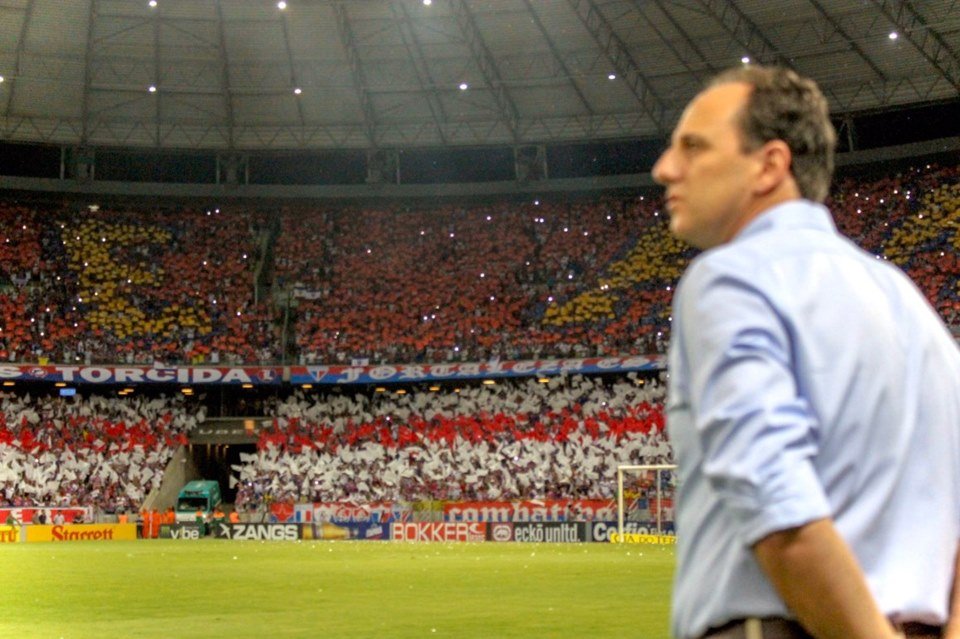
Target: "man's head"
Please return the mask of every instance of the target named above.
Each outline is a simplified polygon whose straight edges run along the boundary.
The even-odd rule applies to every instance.
[[[655,165],[652,176],[667,188],[667,203],[671,216],[671,230],[677,236],[700,248],[709,248],[726,242],[759,213],[780,202],[801,197],[817,201],[825,200],[832,174],[835,133],[829,119],[826,101],[814,83],[784,69],[748,66],[731,70],[720,75],[688,105],[674,131],[670,145]]]

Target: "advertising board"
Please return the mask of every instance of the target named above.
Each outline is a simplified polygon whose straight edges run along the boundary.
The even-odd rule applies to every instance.
[[[13,525],[0,524],[0,544],[9,543],[19,543],[22,539],[21,526]]]
[[[488,540],[496,542],[510,542],[514,541],[513,527],[513,523],[509,522],[492,522],[487,524],[488,526]]]
[[[448,542],[455,541],[470,542],[485,541],[487,536],[487,524],[482,522],[394,522],[391,527],[391,539],[397,541],[432,542]]]
[[[234,540],[279,541],[298,541],[301,537],[301,528],[299,524],[291,523],[249,523],[229,524],[224,523],[213,526],[213,536]]]
[[[618,523],[614,521],[598,521],[587,524],[588,539],[597,542],[611,542],[612,538],[618,531]],[[647,522],[625,521],[624,530],[625,535],[657,536],[656,522]],[[662,523],[661,530],[662,536],[670,537],[674,535],[673,522]]]
[[[136,524],[78,524],[56,525],[32,525],[24,527],[26,542],[96,541],[136,540]]]
[[[569,543],[583,542],[588,540],[587,533],[587,524],[583,522],[520,522],[513,524],[513,540],[517,542],[550,543],[562,542]]]
[[[621,536],[617,531],[610,534],[610,543],[650,544],[668,545],[676,543],[676,537],[672,535],[640,534],[625,533]]]
[[[451,521],[521,522],[532,521],[589,521],[614,519],[618,515],[615,500],[563,499],[546,499],[544,500],[530,500],[495,502],[450,502],[444,505],[444,520]]]
[[[203,538],[203,532],[201,526],[195,523],[182,523],[180,524],[165,524],[161,525],[159,533],[159,538],[166,539],[196,540]]]
[[[354,522],[342,523],[314,522],[310,524],[301,524],[302,539],[329,540],[384,540],[389,539],[390,528],[389,524],[385,524],[364,522],[360,523]]]
[[[293,508],[292,519],[280,519],[281,515],[272,511],[272,515],[279,521],[291,521],[299,523],[328,522],[339,525],[364,523],[386,525],[394,521],[408,521],[411,516],[411,505],[398,502],[379,502],[357,503],[345,502],[320,502],[295,504]]]

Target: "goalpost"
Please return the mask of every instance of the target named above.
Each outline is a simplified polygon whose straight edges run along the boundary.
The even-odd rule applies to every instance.
[[[624,521],[648,522],[651,528],[655,521],[655,533],[658,537],[664,534],[665,524],[669,524],[672,531],[673,500],[677,481],[675,464],[654,464],[650,465],[621,465],[617,467],[618,541],[624,543]]]

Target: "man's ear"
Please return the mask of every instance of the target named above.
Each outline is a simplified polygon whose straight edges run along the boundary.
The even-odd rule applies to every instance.
[[[786,186],[795,185],[793,176],[791,172],[792,154],[786,143],[781,140],[770,140],[756,151],[759,155],[760,167],[758,178],[754,184],[755,193],[760,196],[766,196]]]

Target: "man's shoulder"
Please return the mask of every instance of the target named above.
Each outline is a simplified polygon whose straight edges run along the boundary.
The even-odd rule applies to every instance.
[[[681,278],[677,291],[698,290],[720,281],[731,282],[756,283],[759,275],[758,265],[763,263],[756,249],[762,249],[762,245],[753,248],[754,243],[738,242],[723,245],[703,252],[693,259]]]
[[[682,279],[703,285],[716,280],[743,282],[757,286],[778,285],[779,278],[799,267],[802,271],[806,263],[829,255],[842,256],[846,259],[862,259],[868,255],[836,231],[825,208],[810,202],[795,201],[762,215],[732,241],[705,251],[693,259]]]

